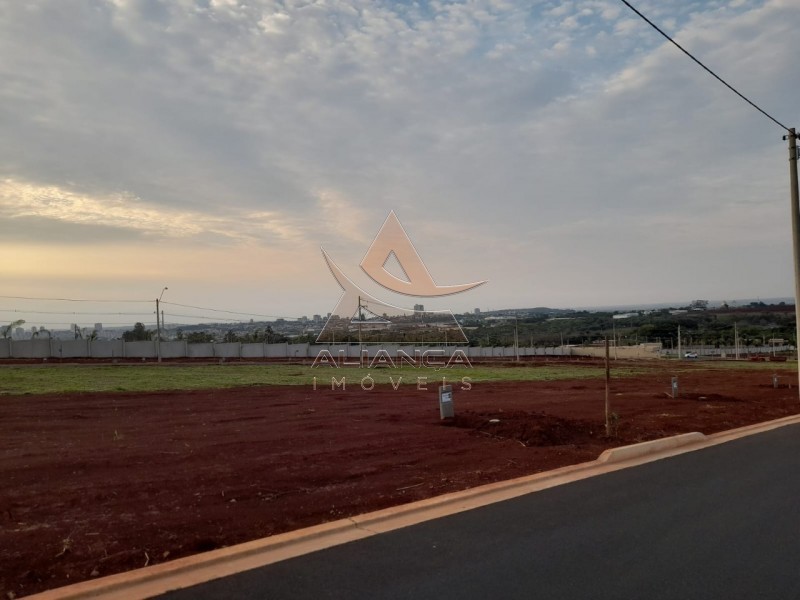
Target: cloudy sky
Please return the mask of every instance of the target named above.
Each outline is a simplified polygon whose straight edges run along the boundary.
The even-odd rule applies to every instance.
[[[782,130],[719,84],[617,0],[532,1],[202,0],[0,0],[0,251],[0,296],[111,299],[106,305],[0,298],[0,322],[22,317],[32,323],[153,321],[152,305],[126,302],[155,299],[166,285],[164,300],[180,304],[290,317],[331,311],[341,293],[319,252],[322,245],[345,272],[375,294],[358,265],[389,211],[394,209],[438,285],[490,280],[485,286],[425,306],[466,310],[546,305],[562,307],[787,296],[793,292],[787,154]],[[796,83],[800,81],[795,34],[800,5],[796,0],[638,0],[636,6],[723,77],[788,126],[799,126]],[[165,305],[169,322],[201,312]],[[421,300],[386,298],[407,306]],[[138,311],[136,318],[113,313]]]

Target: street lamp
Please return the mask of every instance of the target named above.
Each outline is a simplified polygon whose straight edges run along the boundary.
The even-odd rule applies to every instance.
[[[157,338],[156,343],[157,357],[157,361],[161,363],[162,359],[160,350],[161,332],[160,307],[159,305],[164,293],[169,288],[165,286],[162,290],[160,296],[156,300],[156,307],[157,329]]]

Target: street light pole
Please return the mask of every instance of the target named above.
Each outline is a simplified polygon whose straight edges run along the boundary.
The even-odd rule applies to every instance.
[[[787,135],[782,138],[789,141],[789,159],[791,206],[791,216],[793,243],[795,298],[796,337],[795,347],[798,357],[798,380],[800,384],[800,200],[798,196],[797,143],[797,136],[795,128],[790,128]]]
[[[160,363],[162,360],[160,347],[161,335],[160,304],[161,298],[163,297],[163,293],[168,289],[168,287],[164,287],[161,292],[160,296],[156,300],[156,307],[157,329],[156,349],[157,353],[157,361]]]

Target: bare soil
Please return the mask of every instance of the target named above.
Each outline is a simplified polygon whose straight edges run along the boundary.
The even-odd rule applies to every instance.
[[[182,392],[6,396],[0,401],[0,598],[11,598],[374,510],[594,459],[606,448],[692,431],[710,433],[799,413],[795,375],[785,374],[776,390],[769,371],[691,371],[680,375],[681,397],[669,398],[671,367],[664,365],[646,375],[612,380],[611,397],[617,435],[607,438],[604,429],[604,384],[601,379],[516,383],[474,383],[470,391],[455,389],[456,419],[440,422],[435,385],[427,391],[386,386],[367,391],[351,385],[346,391],[298,386],[276,386]]]

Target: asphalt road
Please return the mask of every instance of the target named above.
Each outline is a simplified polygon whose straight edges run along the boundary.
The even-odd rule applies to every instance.
[[[728,443],[585,480],[317,552],[161,596],[163,600],[314,598],[418,599],[422,598],[629,599],[800,599],[800,425],[793,425]]]

